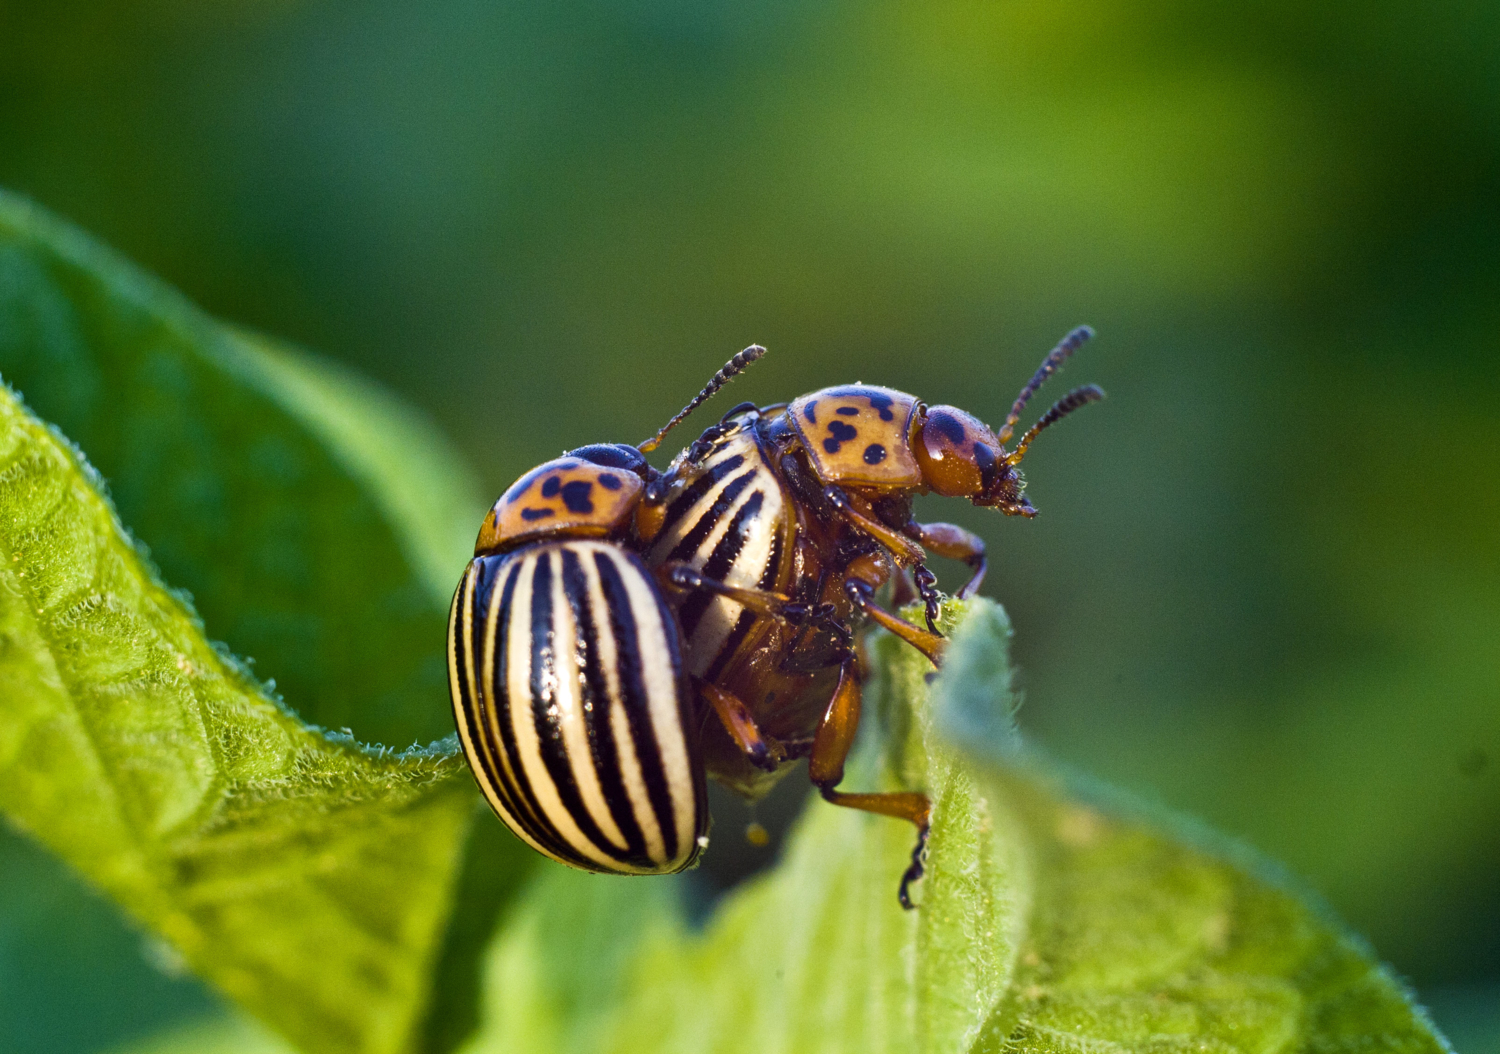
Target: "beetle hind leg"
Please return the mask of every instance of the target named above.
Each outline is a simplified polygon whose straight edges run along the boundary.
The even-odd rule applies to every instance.
[[[836,805],[906,820],[918,827],[918,837],[909,865],[903,873],[898,890],[898,898],[903,908],[910,909],[914,906],[909,896],[909,886],[924,874],[924,857],[930,831],[931,801],[926,795],[915,792],[846,793],[834,789],[842,780],[847,756],[852,746],[862,707],[862,690],[856,662],[851,658],[842,667],[837,687],[816,733],[809,761],[809,776],[825,800]]]
[[[783,620],[797,626],[810,625],[829,632],[844,648],[853,647],[853,633],[838,617],[836,609],[830,603],[804,604],[796,602],[782,594],[758,588],[734,586],[719,580],[707,578],[685,561],[673,561],[662,565],[658,572],[669,587],[685,592],[702,591],[729,599],[760,615]]]

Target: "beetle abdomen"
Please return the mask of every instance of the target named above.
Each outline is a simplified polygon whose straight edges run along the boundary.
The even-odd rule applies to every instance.
[[[654,566],[670,561],[686,562],[706,577],[740,587],[777,589],[785,557],[786,505],[780,481],[763,458],[753,428],[742,427],[717,444],[667,507],[665,522],[648,558]],[[737,602],[704,591],[687,596],[678,610],[689,671],[714,681],[751,631],[757,617]]]
[[[541,852],[571,866],[598,872],[644,874],[680,871],[696,858],[708,823],[702,769],[677,627],[648,571],[635,556],[608,542],[576,540],[536,544],[507,554],[478,557],[469,564],[455,596],[449,627],[450,687],[461,741],[487,800],[511,830]]]

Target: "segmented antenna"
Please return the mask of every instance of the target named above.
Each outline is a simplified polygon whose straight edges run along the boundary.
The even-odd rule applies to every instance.
[[[695,397],[651,438],[638,445],[638,449],[643,453],[654,451],[668,432],[688,416],[699,406],[713,396],[726,384],[766,353],[766,349],[758,345],[752,345],[737,354],[724,365]]]
[[[1013,465],[1020,461],[1028,447],[1040,432],[1080,407],[1106,398],[1104,391],[1096,385],[1091,384],[1074,389],[1063,396],[1023,435],[1015,451],[1006,457],[1007,463]]]
[[[1047,356],[1031,380],[1020,392],[997,437],[1002,444],[1008,441],[1014,433],[1014,429],[1028,401],[1042,385],[1077,349],[1094,336],[1094,331],[1088,326],[1084,325],[1076,328],[1066,335]]]

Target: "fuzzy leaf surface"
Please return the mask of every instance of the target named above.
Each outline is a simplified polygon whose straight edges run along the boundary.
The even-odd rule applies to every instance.
[[[110,896],[193,970],[309,1052],[373,1054],[414,1049],[445,947],[475,794],[451,743],[398,753],[312,728],[302,717],[424,737],[449,728],[442,677],[443,604],[437,567],[455,559],[457,510],[475,506],[465,473],[408,410],[335,369],[227,330],[66,225],[11,197],[0,197],[0,366],[70,428],[67,439],[8,388],[0,391],[0,812]],[[110,493],[131,511],[172,587],[189,582],[201,609],[166,584],[122,523],[99,474],[71,442],[75,428],[108,466]],[[259,675],[275,678],[299,716],[273,696],[223,647],[210,643],[226,611],[231,642],[259,641]]]
[[[729,896],[700,933],[691,931],[663,886],[549,870],[540,876],[490,952],[486,1031],[468,1051],[741,1052],[745,1054],[891,1052],[1219,1052],[1346,1051],[1436,1054],[1447,1048],[1387,971],[1332,921],[1306,906],[1244,851],[1218,846],[1170,818],[1150,818],[1031,755],[1015,740],[1007,661],[1009,624],[996,604],[979,601],[945,610],[956,635],[942,677],[929,685],[930,665],[888,634],[871,642],[878,673],[868,688],[861,751],[843,786],[926,787],[936,803],[927,877],[918,888],[919,910],[902,912],[894,890],[913,838],[909,825],[813,802],[775,871]]]
[[[944,616],[954,640],[942,677],[891,636],[874,636],[864,725],[845,789],[925,788],[935,800],[933,836],[918,912],[901,912],[894,891],[914,835],[903,823],[813,803],[775,870],[730,895],[698,930],[684,921],[680,880],[616,879],[542,866],[474,814],[473,788],[449,746],[390,753],[308,726],[350,724],[362,738],[399,743],[444,728],[440,613],[449,562],[460,567],[471,487],[415,417],[346,373],[220,326],[82,236],[14,199],[0,197],[0,369],[28,398],[0,390],[0,812],[75,867],[212,983],[309,1054],[401,1054],[412,1050],[525,1051],[822,1051],[1283,1051],[1440,1052],[1446,1047],[1397,983],[1362,947],[1249,854],[1066,775],[1022,746],[1013,730],[1006,617],[994,604],[949,605]],[[272,1051],[282,1042],[234,1019],[179,1028],[133,1050]],[[257,654],[259,675],[276,678],[295,714],[204,633]],[[117,505],[82,454],[48,420],[98,458]],[[162,576],[122,526],[118,510],[152,552]],[[192,589],[196,609],[163,582]]]
[[[430,742],[453,731],[442,702],[446,687],[441,644],[452,585],[467,560],[484,505],[472,477],[431,428],[407,407],[347,370],[224,326],[79,231],[14,196],[0,193],[0,374],[37,416],[60,429],[102,475],[122,522],[147,548],[165,583],[188,592],[211,634],[257,665],[307,721],[331,729],[350,728],[359,740],[397,747]]]

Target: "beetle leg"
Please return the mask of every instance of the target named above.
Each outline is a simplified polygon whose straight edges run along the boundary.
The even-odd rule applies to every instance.
[[[816,732],[809,763],[809,777],[825,799],[833,804],[907,820],[918,828],[918,838],[908,868],[902,874],[897,897],[904,908],[913,908],[909,893],[910,884],[923,875],[923,857],[930,829],[931,801],[926,795],[914,792],[844,793],[834,789],[843,778],[845,762],[853,743],[859,722],[862,702],[861,684],[856,661],[852,657],[842,665],[838,685]]]
[[[782,617],[784,611],[793,604],[791,599],[783,594],[751,587],[738,587],[718,580],[706,578],[689,564],[679,561],[671,561],[661,565],[658,571],[668,585],[678,590],[693,592],[699,591],[708,592],[730,599],[759,614],[772,617]]]
[[[709,702],[731,738],[752,764],[766,772],[774,772],[787,755],[780,744],[762,734],[745,704],[734,695],[700,678],[694,677],[695,686],[700,694]]]
[[[849,578],[845,584],[845,591],[852,603],[874,621],[910,644],[929,658],[936,667],[941,665],[947,642],[940,634],[919,628],[906,620],[880,607],[873,599],[873,589],[870,584],[856,578]]]
[[[909,526],[915,530],[917,542],[941,556],[962,561],[972,569],[973,573],[969,581],[954,595],[960,599],[969,599],[976,595],[987,570],[986,546],[984,540],[975,534],[956,525],[947,523],[920,524],[915,522]]]
[[[926,554],[920,545],[902,535],[898,531],[875,520],[856,509],[848,495],[837,486],[830,485],[824,488],[824,496],[840,513],[856,527],[873,538],[891,552],[898,565],[905,567],[921,562]]]
[[[915,582],[916,595],[922,598],[922,613],[927,619],[927,628],[935,633],[942,633],[938,629],[938,607],[942,602],[942,594],[938,590],[938,576],[927,569],[927,564],[917,564],[912,569],[912,578]],[[909,597],[904,600],[899,595],[891,594],[891,607],[903,607],[912,602]]]
[[[761,615],[784,620],[798,626],[813,625],[826,630],[846,647],[852,644],[853,633],[837,616],[836,609],[830,604],[801,604],[782,594],[756,588],[734,586],[719,580],[706,578],[685,562],[675,561],[663,564],[658,570],[668,585],[678,590],[710,592],[735,602]]]

